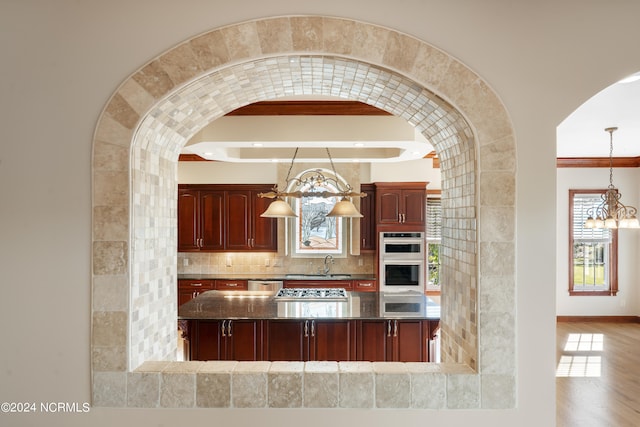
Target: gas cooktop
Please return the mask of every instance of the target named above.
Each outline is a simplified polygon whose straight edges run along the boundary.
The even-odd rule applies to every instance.
[[[345,300],[348,298],[345,288],[281,288],[275,296],[276,299],[281,300],[302,300],[306,301],[311,300],[320,300],[324,301],[331,300]]]

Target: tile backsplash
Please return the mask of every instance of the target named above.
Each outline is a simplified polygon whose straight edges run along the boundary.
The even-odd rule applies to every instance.
[[[318,273],[323,268],[323,258],[294,258],[280,255],[273,252],[218,252],[214,253],[186,252],[178,252],[178,274],[242,274],[246,273],[279,275],[291,273],[306,274]],[[334,258],[334,262],[331,266],[331,273],[368,274],[374,274],[375,264],[375,253],[366,253],[360,255],[343,258]]]

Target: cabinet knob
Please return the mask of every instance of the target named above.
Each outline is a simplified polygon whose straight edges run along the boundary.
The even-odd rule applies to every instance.
[[[307,319],[304,324],[304,337],[308,337],[309,336],[308,321]]]
[[[393,336],[396,337],[398,333],[398,321],[396,320],[394,320],[394,331]]]
[[[311,336],[314,337],[315,335],[315,320],[312,320],[311,323]]]
[[[230,337],[232,336],[232,320],[230,320],[228,321],[227,330],[227,336]]]
[[[226,320],[223,320],[221,325],[221,329],[222,337],[225,337],[226,335]]]
[[[391,320],[388,320],[387,335],[389,338],[391,335]]]

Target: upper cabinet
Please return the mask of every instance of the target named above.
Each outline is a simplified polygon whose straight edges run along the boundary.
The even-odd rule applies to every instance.
[[[375,207],[376,211],[376,223],[379,230],[389,230],[424,231],[426,212],[426,190],[427,182],[402,182],[398,183],[375,183],[376,197]]]
[[[360,213],[364,216],[360,218],[360,235],[361,239],[360,244],[360,248],[361,252],[373,252],[376,250],[377,244],[375,221],[375,203],[376,199],[375,194],[375,184],[361,184],[361,192],[362,192],[368,195],[360,199]]]
[[[224,209],[225,205],[224,198],[224,191],[202,188],[191,188],[187,186],[179,186],[177,215],[178,219],[178,251],[209,251],[224,250]]]
[[[178,251],[277,251],[277,219],[260,217],[261,213],[265,210],[271,200],[257,197],[259,193],[268,191],[273,187],[268,185],[186,185],[179,185],[178,198]]]

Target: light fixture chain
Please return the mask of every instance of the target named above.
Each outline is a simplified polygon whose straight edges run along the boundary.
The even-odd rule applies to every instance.
[[[615,130],[615,128],[609,128],[610,138],[610,151],[609,155],[610,161],[610,181],[609,188],[614,189],[613,182],[613,133]]]
[[[293,166],[293,165],[298,153],[299,147],[296,147],[295,151],[286,176],[285,185],[288,185],[290,176]]]

